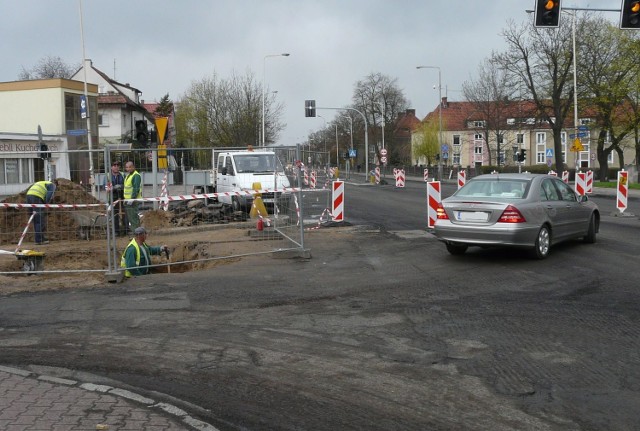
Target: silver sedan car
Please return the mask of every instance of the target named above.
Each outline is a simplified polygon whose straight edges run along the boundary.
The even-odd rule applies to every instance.
[[[435,236],[446,244],[447,250],[454,255],[463,254],[469,246],[512,246],[530,249],[533,257],[541,259],[547,258],[551,245],[574,238],[582,238],[587,243],[595,243],[600,221],[600,213],[597,205],[586,197],[577,195],[573,189],[555,176],[530,174],[489,174],[479,176],[472,179],[450,197],[443,200],[437,211],[437,219],[435,223]]]

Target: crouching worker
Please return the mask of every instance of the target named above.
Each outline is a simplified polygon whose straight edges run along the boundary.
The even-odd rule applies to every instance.
[[[167,245],[157,246],[150,246],[145,242],[147,232],[143,227],[139,227],[134,230],[134,237],[127,246],[121,258],[121,268],[125,268],[125,277],[145,275],[150,273],[151,255],[159,255],[167,249]]]

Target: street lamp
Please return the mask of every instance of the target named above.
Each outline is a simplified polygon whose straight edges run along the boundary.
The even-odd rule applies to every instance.
[[[322,136],[324,145],[324,156],[328,158],[326,143],[326,138],[324,134],[324,132],[326,128],[327,123],[325,118],[324,117],[320,115],[316,115],[317,118],[321,118],[324,122],[323,132]],[[327,162],[326,166],[329,166],[329,163]]]
[[[287,57],[291,54],[287,53],[280,54],[275,54],[265,55],[263,59],[263,71],[262,94],[262,134],[261,145],[265,147],[265,106],[266,90],[265,86],[266,68],[266,59],[272,57]]]
[[[437,66],[416,66],[417,69],[438,69],[438,78],[439,100],[439,109],[438,107],[439,115],[439,151],[438,172],[439,180],[442,180],[442,164],[443,160],[442,147],[442,96],[441,73],[441,68]]]
[[[382,148],[385,148],[385,139],[384,135],[385,119],[385,107],[384,102],[373,102],[376,104],[381,107],[382,121],[381,119],[382,135]]]
[[[350,127],[350,149],[353,150],[353,119],[349,116],[342,116],[349,119]],[[350,177],[350,158],[347,158],[345,162],[345,171],[348,176],[349,179]]]

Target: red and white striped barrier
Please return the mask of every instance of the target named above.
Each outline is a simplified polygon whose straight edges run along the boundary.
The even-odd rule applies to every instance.
[[[332,179],[335,175],[335,168],[331,167],[329,169],[329,175]]]
[[[458,189],[462,188],[466,183],[466,171],[462,170],[458,172],[458,180],[457,178],[458,184]]]
[[[380,168],[378,167],[377,166],[374,170],[375,179],[375,183],[378,184],[380,183]]]
[[[423,178],[425,182],[428,182],[429,178],[428,176],[429,172],[429,170],[428,169],[424,169],[423,174]]]
[[[437,219],[437,209],[441,202],[441,185],[440,181],[434,181],[432,182],[427,182],[427,188],[428,210],[428,228],[433,228]]]
[[[162,183],[161,196],[163,198],[165,198],[161,203],[160,208],[165,211],[169,210],[168,209],[168,201],[165,199],[168,195],[167,187],[167,183],[168,171],[165,171],[165,172]]]
[[[567,184],[569,184],[569,172],[567,171],[563,171],[562,174],[562,181]]]
[[[578,172],[577,174],[576,172],[575,191],[577,195],[582,196],[586,194],[586,173],[584,173]]]
[[[616,206],[620,213],[623,213],[627,207],[628,197],[628,172],[623,170],[618,172],[617,183],[617,202]]]
[[[327,208],[325,208],[322,213],[318,221],[318,223],[316,226],[308,228],[305,229],[308,230],[315,230],[320,228],[322,224],[325,220],[324,219],[325,215],[328,215],[328,217],[331,217],[331,213],[329,209]]]
[[[398,188],[404,188],[405,186],[405,170],[403,169],[394,169],[395,181],[395,186]]]
[[[312,170],[311,172],[310,183],[310,187],[315,189],[316,188],[317,178],[317,174],[315,170]]]
[[[593,192],[593,184],[594,172],[590,170],[586,172],[586,193],[588,194],[592,194]]]
[[[306,169],[306,167],[303,172],[304,172],[304,178],[303,176],[304,185],[307,186],[309,185],[309,175]]]
[[[26,236],[28,229],[33,219],[37,212],[33,212],[28,220],[19,240],[17,246],[14,253],[18,253],[20,249],[21,245],[23,241]]]
[[[332,189],[332,215],[333,221],[344,221],[344,181],[334,181]]]
[[[552,170],[551,169],[548,173],[548,175],[557,177],[558,176],[557,172],[556,172]]]

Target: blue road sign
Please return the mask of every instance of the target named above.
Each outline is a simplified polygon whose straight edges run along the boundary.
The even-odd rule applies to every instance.
[[[349,157],[351,158],[355,158],[357,157],[357,153],[356,149],[349,149]]]
[[[584,125],[580,125],[579,127],[578,125],[578,130],[581,131],[589,131],[588,126]]]
[[[553,156],[553,149],[550,148],[546,150],[546,157],[548,158],[552,158]]]

